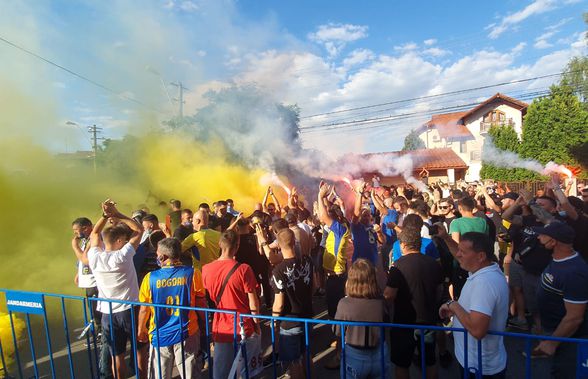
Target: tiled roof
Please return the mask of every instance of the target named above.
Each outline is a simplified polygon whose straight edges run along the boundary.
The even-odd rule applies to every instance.
[[[411,151],[403,151],[367,154],[361,156],[367,157],[377,155],[393,158],[410,154],[413,162],[413,166],[416,171],[424,168],[428,170],[444,169],[455,168],[468,168],[465,162],[450,148],[436,148],[432,149],[423,149]]]
[[[520,110],[525,110],[528,106],[528,104],[513,98],[500,93],[496,93],[495,95],[485,101],[469,111],[464,114],[464,118],[468,116],[473,114],[480,109],[489,104],[496,101],[507,103],[514,108]]]
[[[503,103],[507,103],[514,108],[523,112],[527,109],[528,104],[500,93],[496,93],[496,94],[474,108],[468,111],[440,114],[433,115],[430,121],[424,124],[425,128],[436,128],[438,131],[441,138],[456,137],[473,137],[471,133],[464,124],[464,119],[491,103],[498,101]]]
[[[451,113],[433,115],[431,120],[425,124],[429,128],[436,128],[438,131],[441,138],[456,137],[473,137],[471,133],[465,125],[463,125],[463,117],[469,112],[457,112]]]

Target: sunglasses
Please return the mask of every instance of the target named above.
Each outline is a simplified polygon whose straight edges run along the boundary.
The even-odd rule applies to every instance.
[[[449,209],[449,206],[440,206],[437,208],[442,209]]]

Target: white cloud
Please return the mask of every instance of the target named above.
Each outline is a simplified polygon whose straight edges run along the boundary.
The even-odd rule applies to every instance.
[[[430,48],[423,51],[423,54],[432,56],[433,57],[441,57],[447,55],[451,53],[450,51],[439,48]]]
[[[125,128],[129,126],[129,121],[125,119],[121,119],[115,118],[110,115],[98,115],[96,116],[88,116],[80,117],[80,121],[86,124],[90,125],[90,124],[105,128],[105,129],[120,128]]]
[[[366,49],[356,49],[349,54],[343,61],[343,67],[350,67],[358,65],[364,63],[369,60],[370,60],[374,57],[374,53],[370,50]]]
[[[200,8],[198,4],[196,4],[196,2],[188,0],[181,1],[169,0],[164,3],[163,8],[169,10],[178,9],[185,12],[192,13],[198,11]]]
[[[199,10],[199,6],[194,2],[192,1],[182,1],[179,7],[180,7],[180,9],[186,12],[194,12]]]
[[[566,24],[572,20],[572,18],[565,18],[553,25],[551,25],[545,28],[545,32],[541,35],[536,38],[535,41],[534,47],[538,49],[543,49],[553,47],[553,44],[548,40],[552,37],[559,32],[561,27]]]
[[[308,38],[313,41],[323,45],[326,49],[329,55],[333,57],[339,54],[344,47],[349,43],[367,37],[368,26],[330,23],[328,24],[319,26],[316,32],[308,34]]]
[[[434,45],[437,41],[437,39],[428,39],[422,42],[425,44],[423,45],[430,46]]]
[[[525,42],[521,42],[515,46],[511,51],[513,54],[517,54],[521,52],[527,45],[527,43]]]
[[[492,24],[487,27],[491,29],[489,36],[492,39],[496,39],[510,28],[532,16],[550,11],[556,7],[556,0],[534,0],[533,2],[521,10],[504,17],[499,24]]]
[[[394,50],[405,52],[410,51],[416,50],[418,47],[419,46],[415,43],[413,42],[409,42],[401,45],[395,46],[394,45]]]
[[[538,49],[544,49],[552,47],[553,45],[546,40],[548,39],[545,39],[537,38],[533,46]]]

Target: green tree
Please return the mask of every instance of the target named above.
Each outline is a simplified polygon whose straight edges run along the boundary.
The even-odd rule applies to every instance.
[[[562,76],[561,84],[566,85],[571,87],[574,93],[584,105],[585,109],[588,109],[588,57],[584,56],[579,57],[573,57],[567,65],[565,69],[565,72]]]
[[[518,137],[517,133],[511,125],[505,124],[507,125],[495,125],[490,128],[488,132],[488,138],[491,138],[494,145],[497,149],[519,153],[521,144]],[[483,179],[492,179],[500,181],[513,181],[533,178],[535,174],[527,170],[498,167],[494,166],[483,161],[480,176]]]
[[[423,140],[419,138],[419,134],[416,129],[412,129],[409,134],[405,137],[404,141],[404,145],[402,149],[402,151],[409,151],[427,148]]]
[[[535,99],[528,109],[524,120],[520,152],[523,157],[535,159],[544,164],[550,161],[576,167],[580,165],[578,157],[574,152],[581,146],[585,146],[588,141],[588,114],[579,99],[574,93],[574,89],[564,83],[551,87],[549,96],[539,99]]]

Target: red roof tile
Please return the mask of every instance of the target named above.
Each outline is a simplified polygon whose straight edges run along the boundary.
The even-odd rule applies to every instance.
[[[474,108],[468,111],[432,115],[432,119],[423,125],[427,128],[436,128],[441,138],[456,137],[473,137],[471,133],[464,124],[464,119],[491,103],[496,102],[506,103],[514,108],[524,112],[527,108],[528,104],[500,93],[497,93]]]
[[[410,154],[413,161],[414,169],[419,170],[424,168],[428,170],[434,170],[454,168],[455,169],[468,168],[465,162],[450,148],[437,148],[433,149],[423,149],[411,151],[402,151],[367,154],[363,154],[362,156],[367,157],[377,155],[389,156],[391,158],[402,156]]]
[[[473,137],[471,133],[465,125],[463,125],[463,116],[469,112],[454,112],[456,113],[437,114],[432,116],[431,120],[425,124],[429,128],[435,128],[438,130],[440,137],[444,138],[453,137]]]
[[[464,114],[463,117],[464,118],[474,113],[485,106],[493,102],[498,101],[502,103],[507,103],[514,108],[520,110],[525,110],[528,106],[528,104],[513,98],[500,93],[496,93],[495,95],[485,101],[469,111]]]

